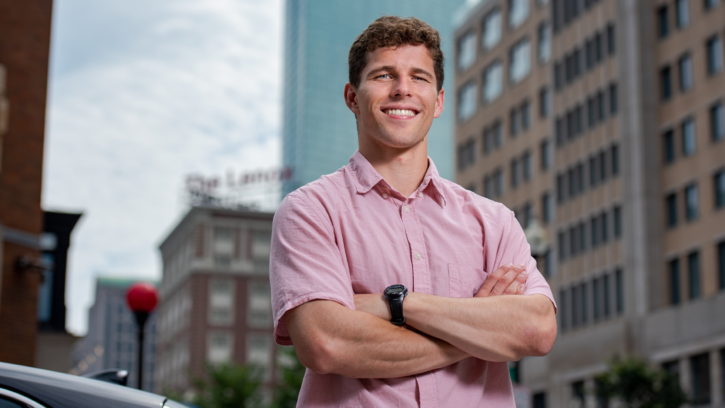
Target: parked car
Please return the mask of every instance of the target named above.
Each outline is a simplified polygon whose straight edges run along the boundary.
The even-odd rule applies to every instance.
[[[187,408],[186,406],[160,395],[155,394],[97,379],[87,378],[40,369],[5,363],[0,363],[0,408],[96,408],[100,407],[137,408]]]

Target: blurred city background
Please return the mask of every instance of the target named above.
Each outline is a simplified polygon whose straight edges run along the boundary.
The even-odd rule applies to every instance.
[[[677,378],[692,405],[725,407],[725,309],[725,0],[418,0],[350,2],[326,0],[177,0],[106,2],[87,0],[0,0],[0,361],[81,375],[113,368],[129,370],[129,385],[136,384],[137,329],[125,293],[136,281],[155,284],[160,300],[145,327],[143,389],[191,400],[227,368],[256,383],[265,404],[292,404],[298,365],[292,352],[273,343],[269,275],[270,232],[274,210],[285,194],[346,164],[357,145],[354,118],[343,102],[348,50],[356,36],[380,15],[416,16],[440,30],[446,59],[446,110],[429,131],[429,153],[443,177],[512,208],[526,233],[537,261],[557,297],[559,334],[551,354],[509,363],[519,407],[608,406],[607,399],[593,395],[616,355],[633,356]]]

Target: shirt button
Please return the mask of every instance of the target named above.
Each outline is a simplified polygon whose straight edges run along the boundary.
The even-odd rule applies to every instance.
[[[409,213],[410,211],[410,210],[408,206],[404,206],[403,209],[405,213]]]
[[[387,193],[383,193],[382,196],[385,200],[386,199],[388,198],[388,194]]]
[[[415,256],[417,260],[420,260],[421,259],[421,255],[418,253],[416,253]]]
[[[418,193],[418,197],[421,198],[423,197],[423,194],[422,193]]]

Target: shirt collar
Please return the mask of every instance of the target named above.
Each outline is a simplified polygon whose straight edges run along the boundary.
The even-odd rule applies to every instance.
[[[360,152],[356,151],[350,159],[348,165],[352,172],[358,194],[364,194],[368,192],[379,183],[382,182],[387,186],[387,182],[383,178]],[[432,159],[428,156],[428,168],[421,184],[418,189],[419,193],[423,191],[430,185],[438,198],[441,206],[445,206],[446,202],[442,187],[442,180]]]

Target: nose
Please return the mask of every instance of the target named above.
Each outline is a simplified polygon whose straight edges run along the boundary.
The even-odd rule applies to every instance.
[[[404,76],[400,76],[395,80],[394,85],[391,91],[391,97],[397,98],[411,96],[410,90],[411,88],[410,78]]]

